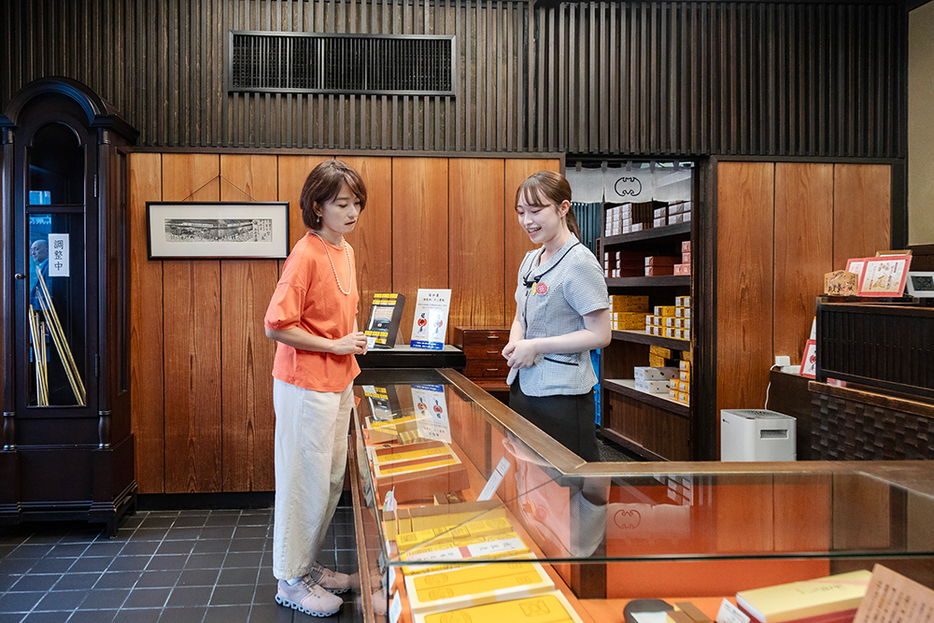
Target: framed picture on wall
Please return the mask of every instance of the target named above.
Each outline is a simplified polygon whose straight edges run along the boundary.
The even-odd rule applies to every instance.
[[[191,259],[285,259],[289,251],[289,233],[288,202],[180,202],[147,202],[148,257],[152,260]]]
[[[859,295],[874,297],[899,297],[903,294],[912,255],[905,255],[883,255],[865,259],[862,275],[859,284]]]

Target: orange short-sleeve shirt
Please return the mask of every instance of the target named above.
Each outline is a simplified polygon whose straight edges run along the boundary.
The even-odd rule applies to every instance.
[[[353,332],[358,302],[357,282],[352,266],[355,265],[353,248],[345,242],[347,250],[330,244],[310,232],[295,244],[284,265],[283,271],[264,318],[264,327],[273,330],[286,330],[297,326],[313,335],[331,339],[337,339]],[[277,348],[272,373],[273,377],[290,384],[315,391],[328,392],[342,392],[359,373],[360,369],[353,355],[339,355],[301,350],[279,342]],[[349,296],[342,293],[335,278],[335,270],[343,290],[350,290]]]

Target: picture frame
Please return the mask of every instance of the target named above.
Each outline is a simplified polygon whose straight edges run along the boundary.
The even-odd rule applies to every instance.
[[[857,274],[858,279],[856,292],[860,291],[862,284],[862,279],[863,271],[867,258],[851,258],[847,260],[846,272]]]
[[[904,291],[912,255],[906,254],[904,255],[883,255],[869,258],[865,258],[862,275],[859,281],[859,296],[872,297],[901,297]]]
[[[808,339],[805,346],[799,372],[800,376],[816,378],[817,350],[816,339]]]
[[[288,202],[146,202],[148,258],[154,260],[226,259],[285,259],[289,252],[289,233]]]
[[[934,271],[909,271],[907,277],[906,283],[908,294],[911,296],[921,298],[934,298]]]

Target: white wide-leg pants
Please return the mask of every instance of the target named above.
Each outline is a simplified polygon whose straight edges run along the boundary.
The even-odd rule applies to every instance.
[[[346,465],[349,421],[353,400],[352,383],[343,392],[318,392],[302,388],[274,379],[275,441],[275,492],[273,558],[273,574],[278,579],[293,579],[307,574],[320,551],[342,491]]]

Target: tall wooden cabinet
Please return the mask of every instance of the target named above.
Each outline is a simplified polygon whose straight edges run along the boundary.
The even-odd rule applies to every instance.
[[[129,344],[129,237],[127,211],[127,148],[138,135],[109,104],[78,82],[60,78],[44,78],[31,83],[14,96],[0,122],[3,153],[2,196],[3,377],[3,418],[0,457],[0,521],[7,523],[28,519],[81,519],[106,523],[112,535],[120,517],[135,504],[133,437],[130,428]]]

